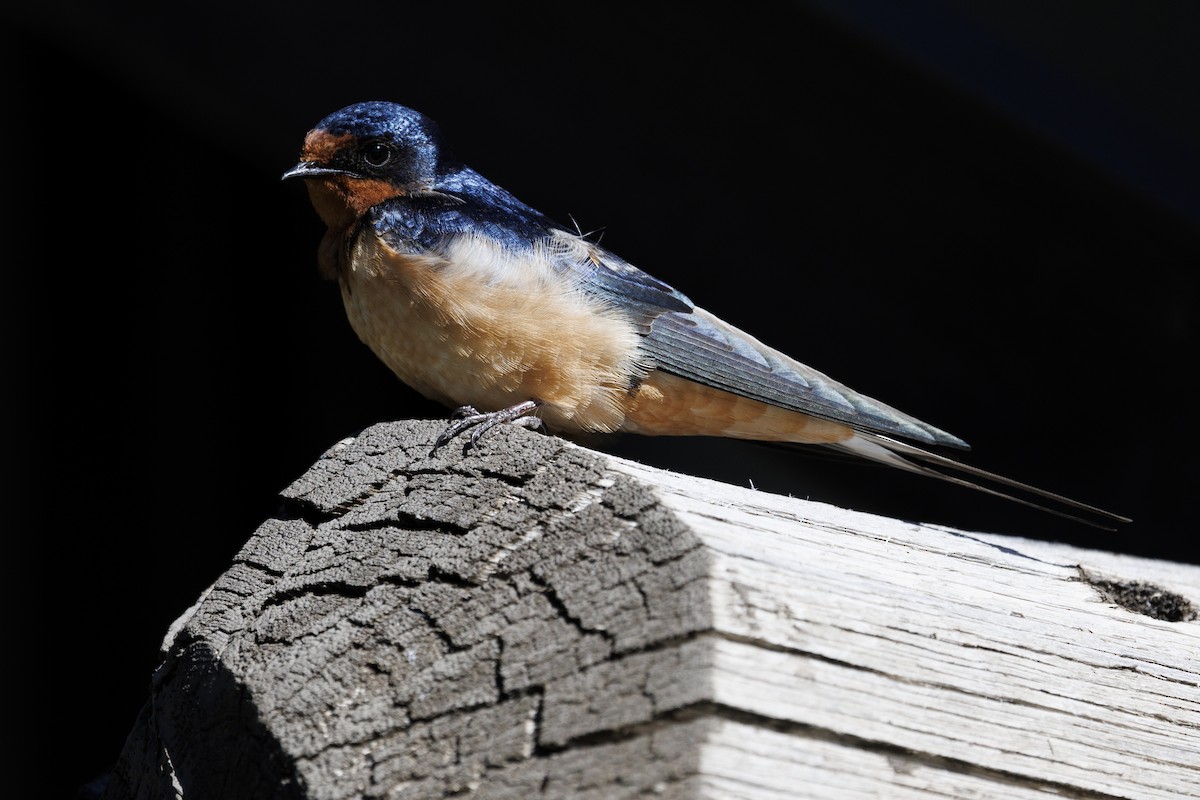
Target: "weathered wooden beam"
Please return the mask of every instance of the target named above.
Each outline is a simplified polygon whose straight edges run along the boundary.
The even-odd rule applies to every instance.
[[[428,455],[440,421],[380,424],[336,446],[285,492],[282,510],[254,533],[230,568],[168,632],[148,700],[109,782],[107,798],[606,798],[985,797],[1180,798],[1200,791],[1200,627],[1191,603],[1200,599],[1200,568],[893,520],[647,468],[521,429],[496,430],[468,456],[453,446]]]

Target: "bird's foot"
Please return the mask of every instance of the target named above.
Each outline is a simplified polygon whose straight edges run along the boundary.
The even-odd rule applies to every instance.
[[[529,415],[541,405],[540,401],[528,400],[494,412],[481,412],[469,405],[462,406],[454,410],[451,416],[455,421],[438,435],[430,453],[431,457],[441,447],[469,429],[474,428],[463,448],[464,453],[477,445],[481,437],[489,430],[500,424],[512,424],[531,429],[542,428],[543,424],[540,418]]]

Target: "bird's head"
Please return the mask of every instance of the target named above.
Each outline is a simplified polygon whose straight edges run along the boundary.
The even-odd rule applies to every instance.
[[[371,101],[348,106],[322,119],[306,136],[299,162],[282,176],[284,180],[298,178],[305,179],[315,209],[330,229],[344,229],[369,208],[392,197],[434,192],[444,156],[437,124],[412,109],[391,102]]]

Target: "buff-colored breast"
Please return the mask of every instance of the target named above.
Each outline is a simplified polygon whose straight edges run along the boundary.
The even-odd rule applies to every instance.
[[[637,361],[638,335],[624,316],[581,292],[549,263],[559,253],[538,250],[520,257],[482,238],[463,237],[441,255],[399,253],[368,234],[357,241],[348,266],[339,277],[347,315],[355,332],[400,379],[426,396],[450,406],[471,405],[482,411],[497,410],[532,398],[544,403],[538,414],[552,431],[567,432],[611,432],[621,426],[631,387],[646,371]]]

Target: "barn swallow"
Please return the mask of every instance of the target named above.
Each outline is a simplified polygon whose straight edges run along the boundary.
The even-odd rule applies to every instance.
[[[375,101],[351,105],[324,118],[306,135],[299,161],[282,179],[304,179],[313,207],[328,228],[318,248],[319,273],[339,284],[349,322],[359,337],[402,381],[425,396],[455,409],[454,420],[434,443],[435,450],[473,427],[465,450],[496,424],[513,423],[569,436],[593,433],[710,436],[819,446],[970,487],[1103,528],[1127,518],[969,465],[928,448],[970,449],[962,439],[852,389],[770,347],[691,302],[684,294],[533,208],[452,156],[435,122],[402,104]]]

